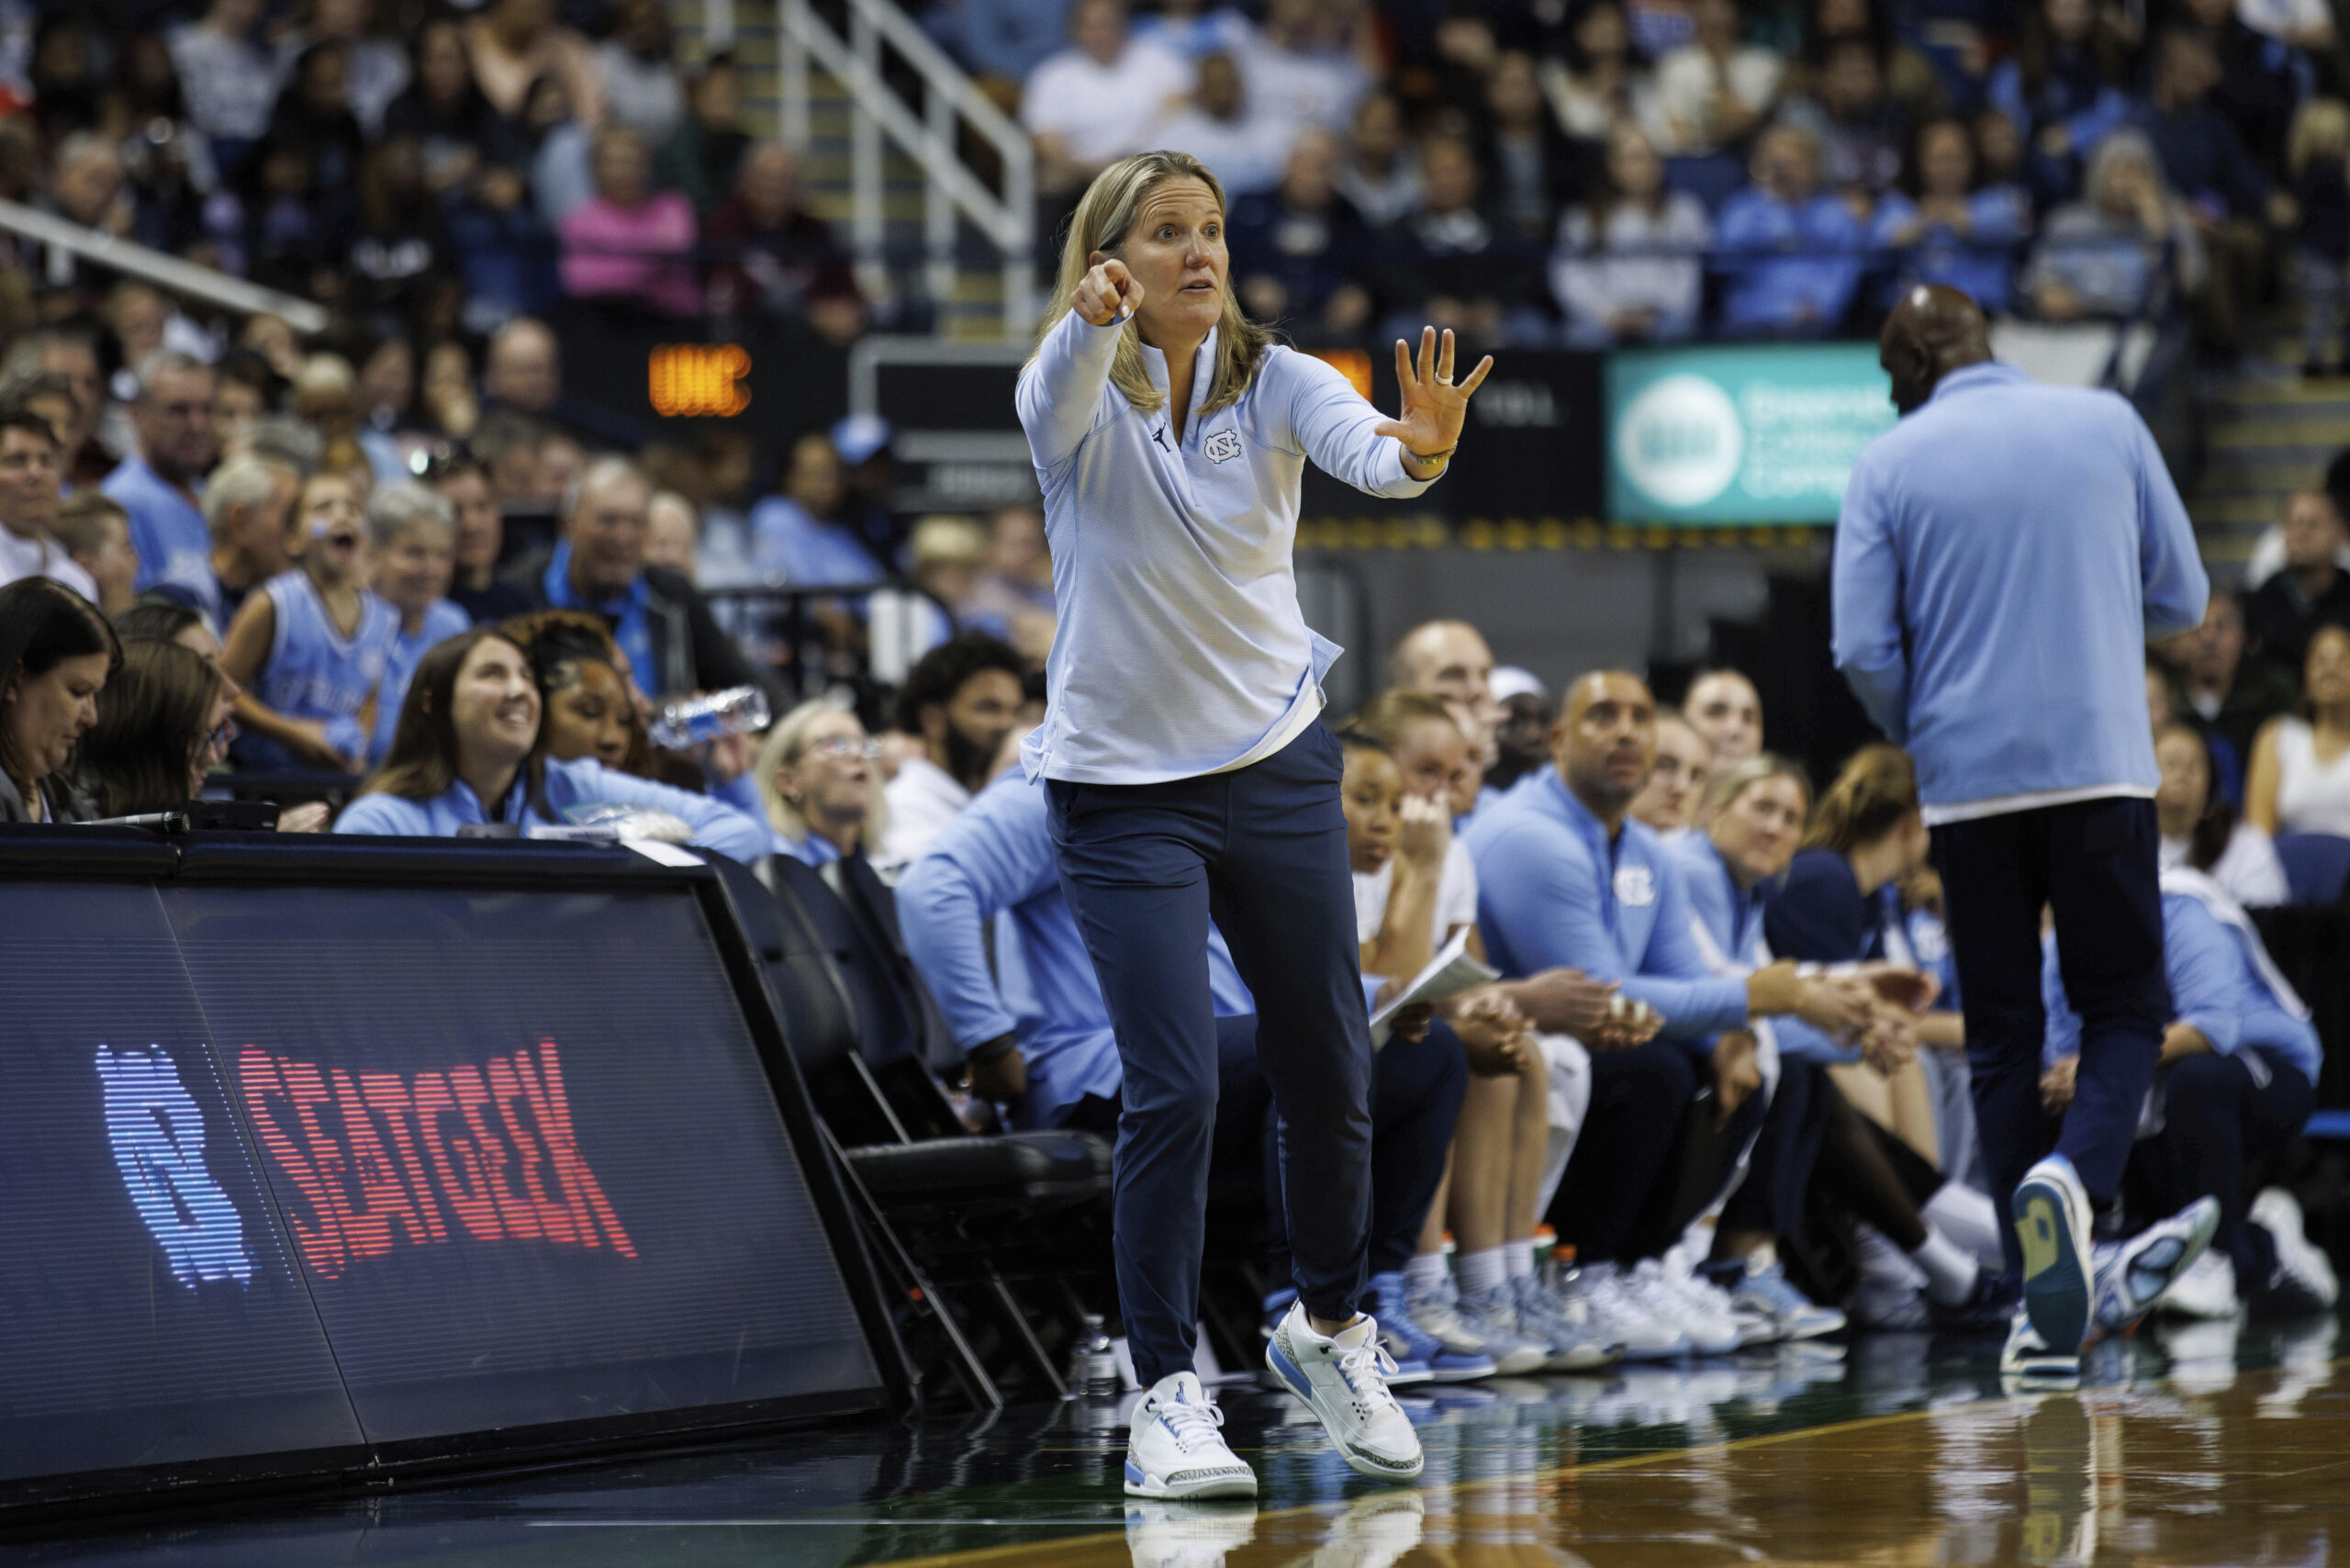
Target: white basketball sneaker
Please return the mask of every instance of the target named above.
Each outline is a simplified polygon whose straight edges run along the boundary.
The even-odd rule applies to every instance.
[[[1222,1438],[1223,1412],[1211,1402],[1194,1372],[1185,1372],[1168,1376],[1151,1388],[1133,1415],[1125,1474],[1125,1493],[1131,1496],[1163,1499],[1254,1498],[1258,1481],[1249,1467],[1236,1457]]]
[[[1425,1463],[1421,1446],[1409,1420],[1387,1388],[1385,1377],[1395,1366],[1379,1344],[1376,1322],[1367,1314],[1359,1314],[1352,1324],[1329,1337],[1314,1332],[1302,1300],[1293,1304],[1268,1341],[1267,1363],[1276,1377],[1319,1417],[1345,1462],[1360,1473],[1396,1482],[1417,1479]]]

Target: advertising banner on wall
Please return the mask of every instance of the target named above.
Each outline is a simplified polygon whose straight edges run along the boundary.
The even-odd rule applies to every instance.
[[[1874,343],[1739,345],[1620,353],[1609,357],[1606,370],[1607,512],[1611,521],[1701,525],[1832,523],[1852,464],[1865,444],[1897,422],[1887,377],[1878,364]]]

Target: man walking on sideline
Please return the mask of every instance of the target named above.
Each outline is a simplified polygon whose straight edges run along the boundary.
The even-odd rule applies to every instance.
[[[2023,1291],[2001,1370],[2036,1383],[2076,1381],[2084,1339],[2134,1320],[2207,1244],[2218,1214],[2207,1199],[2121,1247],[2091,1250],[2091,1209],[2115,1198],[2169,1021],[2158,885],[2155,767],[2143,695],[2143,641],[2199,625],[2209,589],[2190,523],[2150,431],[2115,393],[2044,386],[1991,359],[1983,312],[1957,290],[1919,286],[1887,319],[1879,353],[1903,420],[1864,450],[1851,474],[1838,525],[1833,563],[1833,657],[1873,719],[1913,756],[1947,901],[1982,1142],[1996,1196],[2009,1203],[2018,1232],[2007,1253]],[[2051,1150],[2038,1085],[2045,1024],[2039,982],[2041,913],[2053,903],[2064,983],[2084,1023],[2076,1095]]]

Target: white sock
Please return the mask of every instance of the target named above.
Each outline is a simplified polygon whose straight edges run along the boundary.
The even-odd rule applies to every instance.
[[[1410,1294],[1422,1294],[1437,1290],[1446,1282],[1448,1271],[1444,1253],[1439,1251],[1415,1255],[1406,1263],[1404,1270],[1407,1290]]]
[[[1969,1186],[1954,1182],[1943,1184],[1920,1208],[1921,1218],[1987,1265],[2002,1266],[2002,1234],[1996,1205],[1988,1196]]]
[[[1505,1241],[1503,1249],[1507,1276],[1512,1279],[1532,1277],[1535,1271],[1533,1241],[1529,1238]]]
[[[1908,1254],[1928,1276],[1927,1294],[1931,1300],[1947,1307],[1964,1304],[1974,1292],[1980,1269],[1975,1258],[1930,1225],[1925,1242]]]
[[[1459,1286],[1464,1295],[1491,1289],[1505,1284],[1506,1278],[1504,1248],[1494,1248],[1474,1252],[1461,1253],[1458,1260]]]

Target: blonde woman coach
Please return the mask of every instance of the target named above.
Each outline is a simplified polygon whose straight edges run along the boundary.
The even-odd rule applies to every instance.
[[[1123,1316],[1146,1398],[1135,1416],[1125,1475],[1128,1494],[1161,1497],[1254,1496],[1255,1476],[1221,1440],[1218,1415],[1191,1372],[1209,1153],[1216,1105],[1216,1040],[1204,951],[1213,915],[1259,1005],[1259,1058],[1282,1121],[1281,1175],[1299,1299],[1271,1336],[1268,1364],[1320,1417],[1349,1466],[1389,1481],[1416,1478],[1423,1457],[1409,1423],[1386,1389],[1376,1326],[1356,1305],[1365,1284],[1371,1059],[1339,795],[1340,747],[1318,719],[1321,678],[1340,651],[1304,625],[1290,559],[1305,461],[1370,494],[1417,496],[1445,470],[1489,358],[1455,386],[1452,335],[1424,331],[1416,362],[1396,342],[1401,414],[1383,420],[1335,369],[1281,345],[1243,315],[1230,287],[1222,186],[1196,159],[1163,151],[1124,159],[1096,177],[1074,213],[1046,329],[1018,385],[1018,407],[1044,492],[1059,628],[1048,662],[1049,711],[1023,750],[1028,774],[1046,779],[1058,874],[1101,980],[1125,1070],[1114,1193],[1114,1246]]]

